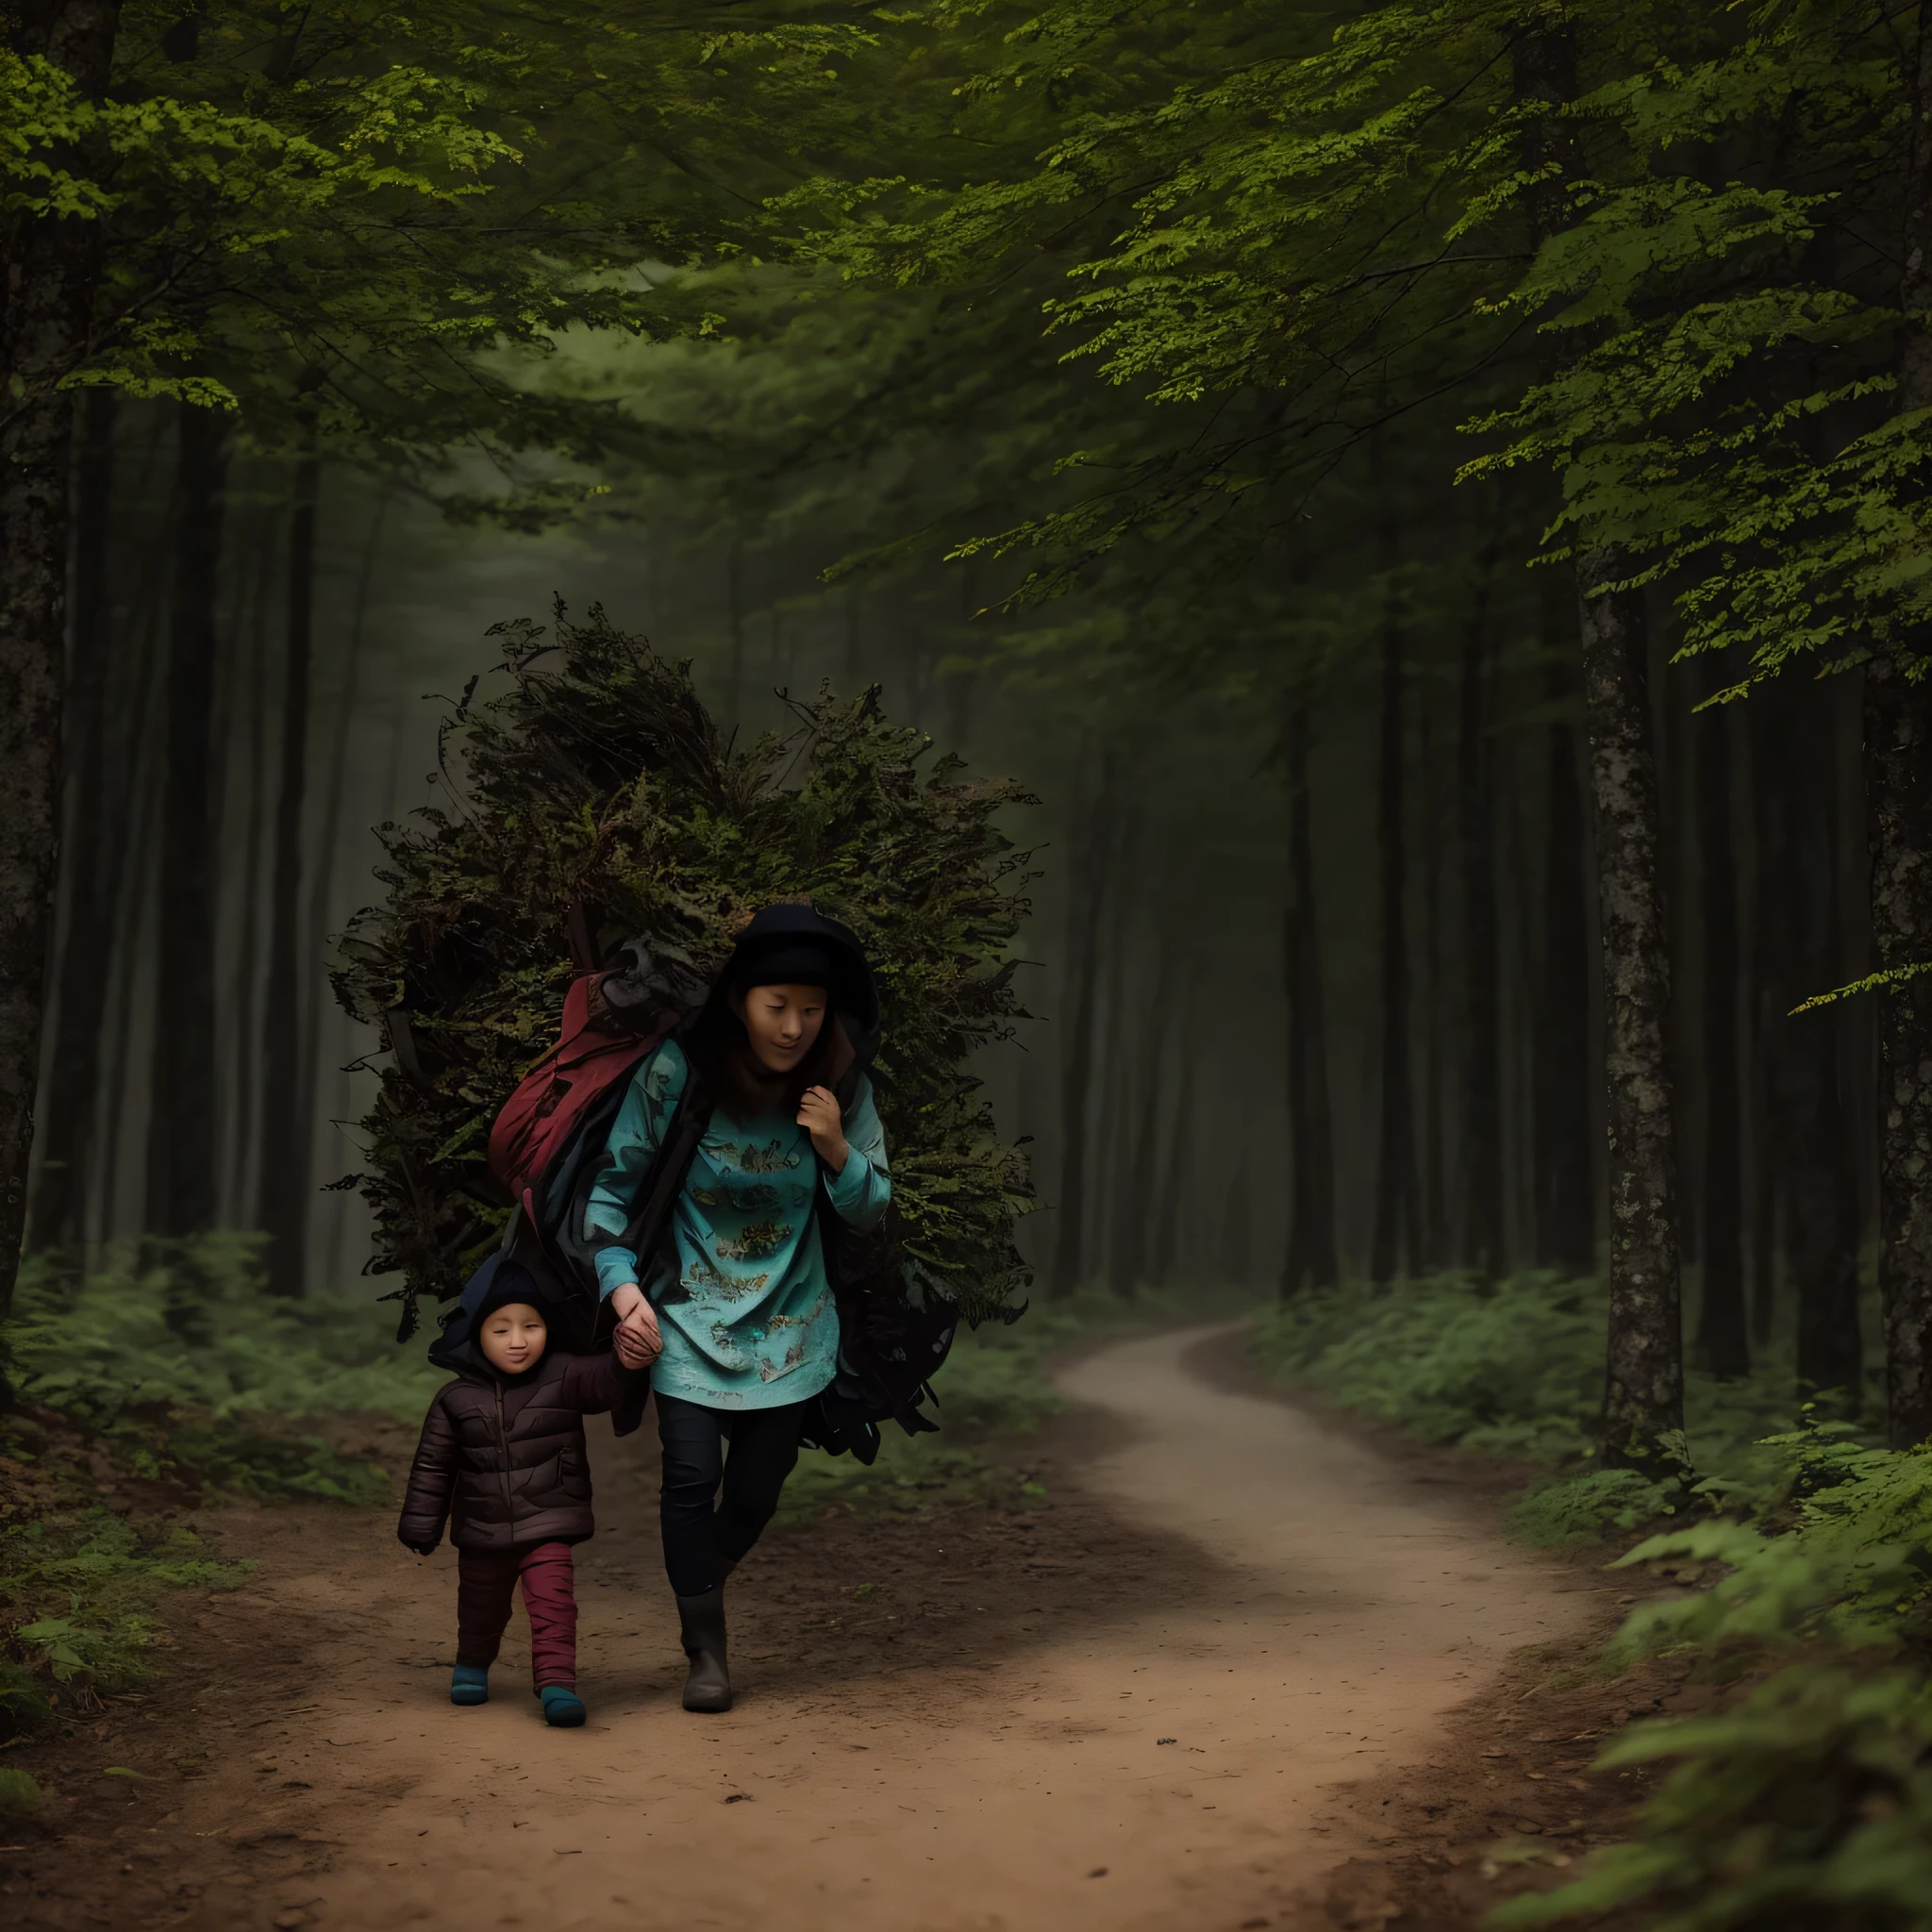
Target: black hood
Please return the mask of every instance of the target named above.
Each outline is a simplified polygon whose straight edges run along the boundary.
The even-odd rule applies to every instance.
[[[489,1257],[466,1284],[458,1302],[441,1317],[441,1333],[431,1344],[427,1354],[432,1364],[458,1374],[467,1373],[518,1386],[538,1369],[557,1344],[557,1319],[554,1303],[526,1268],[501,1251]],[[542,1357],[516,1377],[504,1376],[489,1363],[475,1341],[486,1317],[494,1309],[510,1303],[525,1303],[539,1309],[549,1324],[551,1339]]]
[[[851,928],[820,913],[809,904],[785,904],[762,908],[741,932],[728,960],[717,974],[696,1024],[742,1033],[729,1007],[729,994],[764,958],[806,947],[827,955],[833,969],[827,991],[830,1004],[842,1022],[860,1069],[869,1063],[877,1048],[880,1027],[880,1003],[874,976],[860,941]]]

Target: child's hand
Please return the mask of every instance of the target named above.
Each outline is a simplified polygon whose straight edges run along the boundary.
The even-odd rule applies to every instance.
[[[803,1095],[796,1122],[807,1129],[820,1157],[834,1174],[841,1173],[850,1151],[842,1127],[841,1108],[831,1089],[816,1085]]]
[[[637,1283],[624,1283],[614,1290],[610,1298],[612,1307],[620,1321],[613,1339],[620,1361],[627,1368],[646,1366],[662,1352],[662,1341],[656,1313]]]
[[[661,1336],[652,1339],[645,1336],[641,1328],[626,1324],[619,1326],[614,1333],[614,1350],[619,1360],[626,1369],[638,1370],[649,1367],[661,1352]]]

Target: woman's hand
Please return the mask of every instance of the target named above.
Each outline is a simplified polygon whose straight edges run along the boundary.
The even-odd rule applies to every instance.
[[[841,1173],[850,1151],[842,1127],[842,1114],[837,1096],[825,1086],[814,1086],[803,1095],[796,1123],[808,1130],[818,1154],[834,1174]]]
[[[656,1360],[662,1351],[662,1340],[656,1313],[636,1282],[622,1284],[612,1291],[610,1302],[620,1321],[612,1341],[620,1360],[626,1368],[643,1368]]]

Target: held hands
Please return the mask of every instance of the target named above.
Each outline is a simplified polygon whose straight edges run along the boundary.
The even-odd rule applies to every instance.
[[[624,1283],[613,1291],[610,1300],[619,1321],[613,1339],[615,1353],[623,1366],[634,1370],[650,1366],[662,1352],[662,1340],[656,1313],[636,1283]]]
[[[841,1174],[850,1151],[842,1127],[841,1110],[836,1095],[825,1086],[814,1086],[802,1097],[796,1124],[807,1128],[818,1154],[833,1174]]]

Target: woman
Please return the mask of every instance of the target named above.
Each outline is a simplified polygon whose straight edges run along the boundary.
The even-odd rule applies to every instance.
[[[862,1064],[875,1037],[879,1003],[857,936],[806,906],[768,907],[746,928],[696,1022],[641,1065],[615,1123],[585,1217],[602,1288],[631,1344],[648,1354],[662,1346],[651,1375],[663,1447],[662,1539],[690,1668],[683,1707],[707,1713],[731,1707],[723,1584],[769,1522],[796,1458],[806,1409],[834,1377],[841,1332],[817,1220],[819,1191],[849,1226],[870,1229],[883,1214],[891,1192],[882,1134]],[[658,1253],[644,1268],[622,1242],[647,1174],[693,1076],[711,1111]]]

